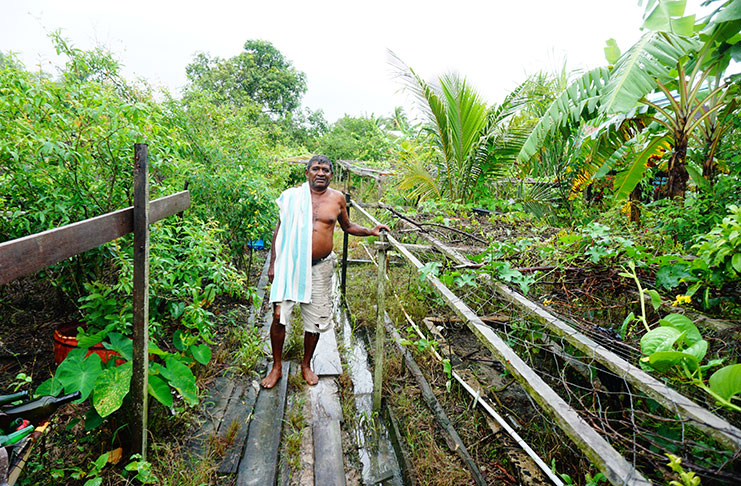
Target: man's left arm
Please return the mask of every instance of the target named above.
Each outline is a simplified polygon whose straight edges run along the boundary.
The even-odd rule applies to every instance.
[[[343,231],[355,236],[379,236],[382,230],[389,232],[390,228],[386,225],[382,224],[378,225],[371,229],[359,225],[350,221],[347,211],[346,203],[344,197],[340,197],[340,212],[338,220]]]

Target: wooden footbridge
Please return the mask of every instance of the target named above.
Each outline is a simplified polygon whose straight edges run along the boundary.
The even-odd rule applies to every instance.
[[[602,370],[621,381],[628,399],[651,400],[668,412],[668,420],[676,420],[684,431],[701,434],[713,440],[732,462],[741,450],[741,429],[645,372],[608,347],[582,333],[579,329],[507,286],[492,282],[495,296],[516,311],[538,323],[547,331],[546,344],[550,352],[577,368],[583,363]],[[632,450],[617,450],[607,428],[585,418],[585,412],[566,400],[517,354],[503,338],[459,297],[431,273],[424,273],[423,277],[486,349],[515,379],[542,415],[555,427],[614,485],[648,485],[653,483],[642,469],[639,455],[645,451],[634,443]],[[261,390],[257,381],[234,383],[223,380],[215,383],[211,411],[215,417],[201,433],[222,437],[233,436],[232,449],[226,454],[220,470],[236,475],[236,484],[288,484],[287,478],[278,477],[281,459],[279,453],[281,423],[286,407],[286,378],[273,390]],[[310,424],[313,449],[311,469],[301,483],[323,485],[346,484],[343,457],[342,415],[336,391],[335,377],[343,370],[332,339],[321,338],[314,365],[320,377],[320,384],[309,391]],[[561,479],[518,434],[489,398],[483,386],[469,373],[454,364],[461,361],[451,352],[452,345],[446,344],[447,351],[435,353],[440,360],[447,358],[454,363],[451,375],[488,417],[492,433],[519,451],[512,461],[536,479],[519,478],[521,484],[563,484]],[[488,484],[445,416],[410,355],[399,345],[399,350],[412,374],[417,379],[424,398],[439,423],[448,444],[462,459],[476,484]],[[377,244],[374,262],[387,263],[387,250],[393,249],[418,271],[425,265],[411,250],[414,245],[406,245],[390,235]],[[433,235],[409,222],[410,228],[427,240],[432,248],[457,265],[473,265],[465,256],[436,239]],[[387,315],[379,310],[375,337],[377,350],[388,339],[399,344],[399,337]],[[375,224],[377,220],[365,208],[387,209],[381,204],[360,204],[347,198],[356,216]],[[381,401],[382,355],[376,354],[373,407],[378,410]],[[384,174],[343,164],[347,182],[351,172],[376,179],[380,199]],[[378,265],[378,309],[384,310],[385,264]],[[424,335],[415,322],[410,322],[424,336],[431,334],[440,344],[446,341],[435,326],[426,321]],[[346,238],[340,281],[344,292],[347,267],[347,242]],[[394,484],[392,479],[379,478],[366,484]],[[285,363],[283,377],[289,376],[291,364]],[[565,345],[575,350],[577,355],[567,356]],[[398,455],[402,472],[404,463],[402,450]],[[715,477],[735,477],[732,471]],[[629,413],[639,406],[631,401]],[[413,479],[399,479],[404,483],[414,483]],[[263,328],[267,337],[267,323]]]

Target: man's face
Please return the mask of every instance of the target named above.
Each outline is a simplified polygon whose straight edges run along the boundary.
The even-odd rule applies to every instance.
[[[317,190],[324,190],[329,186],[332,174],[329,164],[321,162],[314,162],[309,168],[304,171],[311,188]]]

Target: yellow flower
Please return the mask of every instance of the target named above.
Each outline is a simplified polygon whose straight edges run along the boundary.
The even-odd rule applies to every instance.
[[[691,298],[692,297],[683,295],[679,294],[681,295],[677,295],[675,300],[672,305],[676,307],[683,305],[681,304],[686,304],[691,302]]]

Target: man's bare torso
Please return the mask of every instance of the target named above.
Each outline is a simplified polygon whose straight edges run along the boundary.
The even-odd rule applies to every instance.
[[[343,217],[347,218],[344,195],[340,192],[328,187],[323,193],[316,193],[312,191],[312,216],[313,223],[312,246],[312,259],[315,260],[326,257],[333,250],[333,234],[335,226],[339,219]]]

